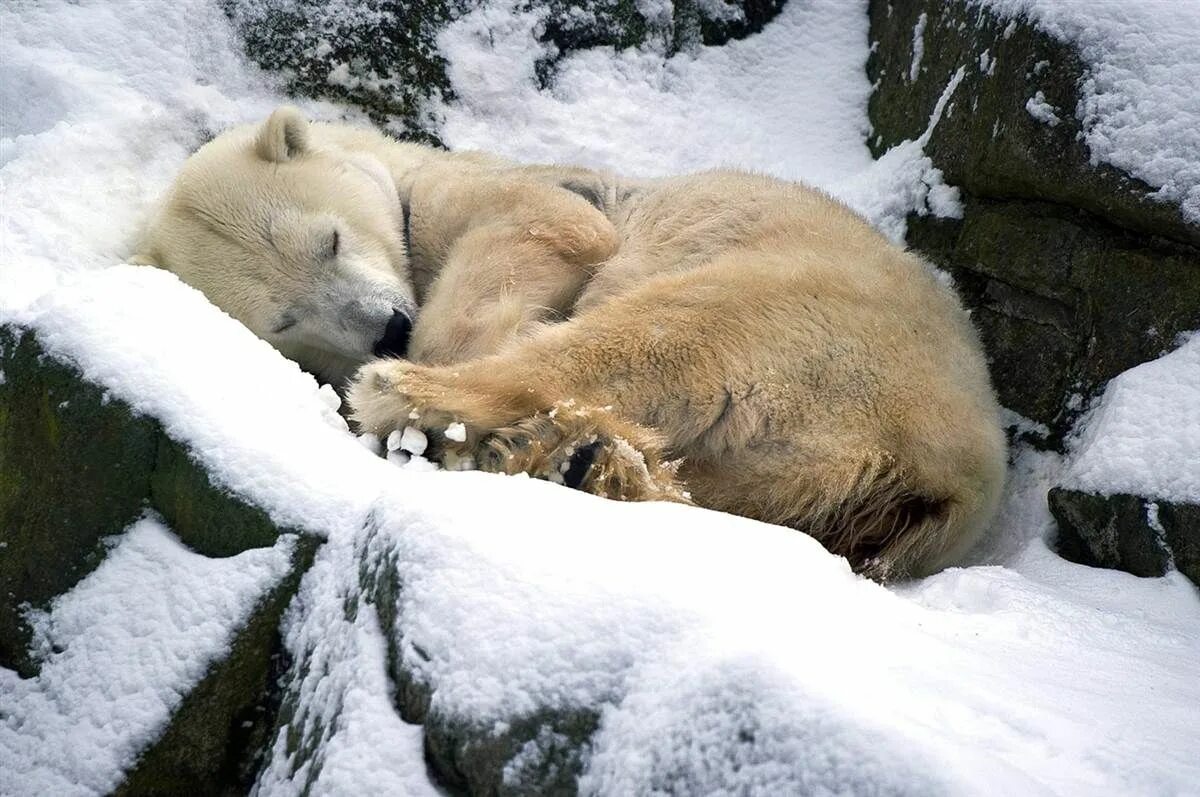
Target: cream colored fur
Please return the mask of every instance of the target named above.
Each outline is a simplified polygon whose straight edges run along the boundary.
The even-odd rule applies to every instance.
[[[982,352],[962,305],[919,258],[894,246],[844,206],[805,186],[731,170],[641,182],[574,167],[520,166],[481,153],[446,153],[345,126],[307,124],[292,109],[280,109],[259,129],[227,132],[193,156],[147,237],[143,259],[171,268],[270,341],[257,319],[325,290],[344,267],[362,274],[393,303],[415,299],[421,304],[407,360],[379,360],[362,367],[348,395],[357,423],[376,434],[412,424],[429,429],[438,455],[500,472],[527,472],[615,498],[680,500],[790,526],[811,534],[876,579],[928,573],[951,563],[976,541],[994,512],[1005,471],[1005,449]],[[307,363],[304,355],[338,348],[316,338],[300,349],[272,340],[311,369],[337,378],[356,362],[352,346]],[[337,306],[310,304],[312,331],[337,327]],[[353,263],[321,255],[332,228],[351,249]],[[438,433],[451,421],[466,424],[467,440],[454,442]],[[402,241],[404,207],[409,217],[410,251]]]

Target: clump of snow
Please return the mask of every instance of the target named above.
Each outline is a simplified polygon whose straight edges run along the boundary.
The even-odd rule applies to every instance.
[[[446,428],[444,432],[444,436],[451,441],[460,442],[465,442],[466,438],[466,429],[464,423],[451,423]]]
[[[428,445],[428,441],[424,432],[414,427],[406,426],[400,436],[398,447],[402,450],[414,455],[423,455]]]
[[[1046,101],[1043,91],[1039,90],[1027,102],[1025,107],[1030,116],[1046,125],[1053,127],[1058,125],[1061,121],[1056,112],[1056,107]]]
[[[1200,335],[1193,335],[1174,351],[1154,361],[1137,366],[1110,381],[1098,405],[1082,425],[1082,431],[1074,442],[1066,482],[1069,487],[1105,494],[1129,493],[1172,501],[1200,503]]]
[[[31,616],[41,667],[39,676],[26,680],[0,667],[0,792],[9,795],[89,795],[110,793],[147,744],[161,734],[179,702],[227,650],[234,633],[246,623],[254,607],[289,571],[295,538],[285,535],[274,547],[251,550],[229,558],[211,559],[187,550],[157,518],[146,518],[132,525],[113,545],[102,564],[69,592],[55,599],[49,609]]]
[[[1085,3],[1054,0],[973,0],[1005,18],[1025,17],[1052,36],[1075,45],[1088,68],[1082,86],[1079,106],[1073,110],[1082,123],[1092,162],[1111,164],[1158,189],[1157,197],[1179,204],[1186,220],[1200,225],[1200,113],[1200,35],[1200,4],[1194,2],[1097,0]]]

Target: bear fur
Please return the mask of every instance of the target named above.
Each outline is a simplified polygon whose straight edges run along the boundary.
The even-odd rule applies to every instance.
[[[878,580],[927,574],[956,561],[978,538],[995,512],[1007,459],[997,408],[978,339],[960,302],[921,259],[890,243],[845,206],[803,185],[730,170],[639,181],[583,168],[520,165],[484,153],[455,153],[391,140],[376,132],[342,125],[309,124],[292,108],[280,108],[263,125],[226,132],[192,156],[146,234],[139,260],[169,268],[286,354],[328,380],[343,380],[358,367],[347,397],[361,429],[381,435],[410,424],[430,431],[436,457],[496,472],[524,472],[614,498],[682,500],[803,530]],[[371,359],[372,346],[390,317],[419,307],[406,359]],[[466,426],[461,442],[437,433],[452,422]]]

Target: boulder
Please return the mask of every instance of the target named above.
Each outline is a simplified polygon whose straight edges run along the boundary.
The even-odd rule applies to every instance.
[[[1108,165],[1092,163],[1075,110],[1088,67],[1072,44],[1056,39],[1026,20],[1001,18],[982,4],[961,0],[900,3],[872,0],[869,11],[872,46],[867,73],[875,88],[869,102],[872,150],[877,154],[902,141],[919,137],[928,124],[930,111],[960,68],[964,73],[925,149],[948,183],[960,187],[965,205],[962,220],[912,218],[907,241],[952,274],[974,317],[992,361],[994,377],[1002,404],[1050,428],[1049,443],[1057,444],[1086,402],[1113,376],[1172,347],[1178,333],[1200,326],[1200,227],[1186,220],[1178,205],[1156,199],[1150,186]],[[1040,97],[1038,108],[1059,108],[1054,118],[1029,110]]]
[[[101,563],[109,549],[104,539],[122,532],[149,509],[158,511],[187,546],[204,555],[222,557],[274,544],[280,535],[296,532],[276,526],[264,511],[216,484],[188,448],[168,436],[156,420],[141,415],[84,378],[75,366],[45,353],[33,332],[9,324],[0,328],[0,529],[4,530],[0,553],[0,664],[26,677],[36,677],[42,660],[30,650],[29,610],[46,608],[55,597],[68,591]],[[161,736],[144,751],[118,792],[125,794],[244,791],[253,783],[266,733],[274,726],[279,697],[275,682],[283,653],[278,631],[279,620],[321,541],[312,535],[298,535],[290,572],[251,610],[248,622],[236,632],[229,651],[184,699]]]
[[[1172,565],[1200,585],[1200,505],[1147,500],[1139,496],[1124,494],[1104,495],[1057,487],[1049,492],[1049,505],[1058,525],[1057,549],[1066,558],[1082,564],[1123,570],[1142,577],[1163,576]]]

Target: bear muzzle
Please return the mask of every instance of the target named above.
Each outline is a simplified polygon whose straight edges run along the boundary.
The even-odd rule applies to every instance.
[[[392,315],[387,324],[382,338],[373,345],[373,352],[376,357],[385,358],[403,358],[407,351],[412,329],[412,320],[408,314],[400,310],[394,310]]]

